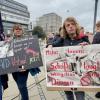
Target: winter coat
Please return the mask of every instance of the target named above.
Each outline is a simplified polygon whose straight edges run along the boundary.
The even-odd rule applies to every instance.
[[[96,44],[100,44],[100,32],[98,32],[94,35],[93,42],[91,43]]]
[[[62,44],[61,41],[57,42],[58,43],[54,45],[54,47],[67,46],[72,46],[77,45],[83,42],[85,42],[89,43],[89,41],[87,37],[88,36],[85,36],[81,38],[76,38],[72,40],[73,39],[67,38],[63,39]],[[61,43],[61,44],[60,45],[60,43]]]
[[[52,45],[54,47],[58,47],[63,45],[64,37],[63,39],[60,35],[56,35],[52,41],[53,42],[48,43],[46,47],[49,47],[47,46]]]
[[[69,38],[65,39],[64,38],[63,46],[72,46],[77,45],[83,42],[85,42],[89,43],[89,41],[87,37],[85,36],[81,38],[73,39],[73,40]]]

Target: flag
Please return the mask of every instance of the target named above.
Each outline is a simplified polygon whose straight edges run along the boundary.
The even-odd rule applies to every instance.
[[[1,13],[0,11],[0,41],[3,41],[5,38],[3,26],[2,22]]]

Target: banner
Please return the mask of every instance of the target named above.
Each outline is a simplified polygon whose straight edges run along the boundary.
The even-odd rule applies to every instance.
[[[9,42],[5,42],[5,41],[0,42],[0,74],[2,74],[14,72],[22,70],[22,68],[20,67],[24,66],[25,70],[27,69],[39,67],[43,65],[42,62],[40,50],[39,46],[38,39],[35,35],[34,37],[23,37],[23,38],[19,40],[20,39],[15,39]]]
[[[94,44],[96,45],[79,46],[72,46],[62,47],[46,48],[44,53],[45,57],[46,76],[47,88],[50,90],[67,90],[71,88],[77,88],[81,90],[88,88],[99,88],[100,90],[100,45]]]

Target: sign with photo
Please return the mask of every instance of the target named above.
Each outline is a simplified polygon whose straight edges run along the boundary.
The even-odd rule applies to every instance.
[[[50,90],[67,90],[71,88],[77,88],[81,90],[88,88],[92,89],[93,88],[99,88],[100,90],[100,45],[98,44],[94,44],[96,45],[77,46],[58,47],[50,48],[46,48],[44,52],[45,58],[46,76],[47,88]]]
[[[14,72],[22,70],[22,68],[23,66],[25,70],[27,69],[39,67],[43,65],[42,62],[40,50],[39,45],[38,38],[36,36],[32,37],[27,37],[29,36],[25,37],[24,37],[20,39],[16,39],[12,40],[9,42],[4,41],[0,42],[0,75],[2,74]]]

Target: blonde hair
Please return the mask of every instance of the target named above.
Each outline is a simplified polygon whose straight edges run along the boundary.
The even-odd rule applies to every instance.
[[[12,34],[15,38],[14,30],[19,29],[23,30],[22,31],[22,37],[24,34],[24,32],[21,24],[15,24],[12,29]]]
[[[12,31],[14,32],[14,30],[18,28],[22,29],[23,32],[23,30],[21,24],[15,24],[13,27]]]
[[[69,17],[67,18],[66,18],[63,24],[63,36],[67,38],[68,36],[68,34],[65,27],[65,23],[68,22],[73,22],[75,24],[76,28],[76,35],[78,36],[80,32],[80,27],[77,21],[74,17]]]

